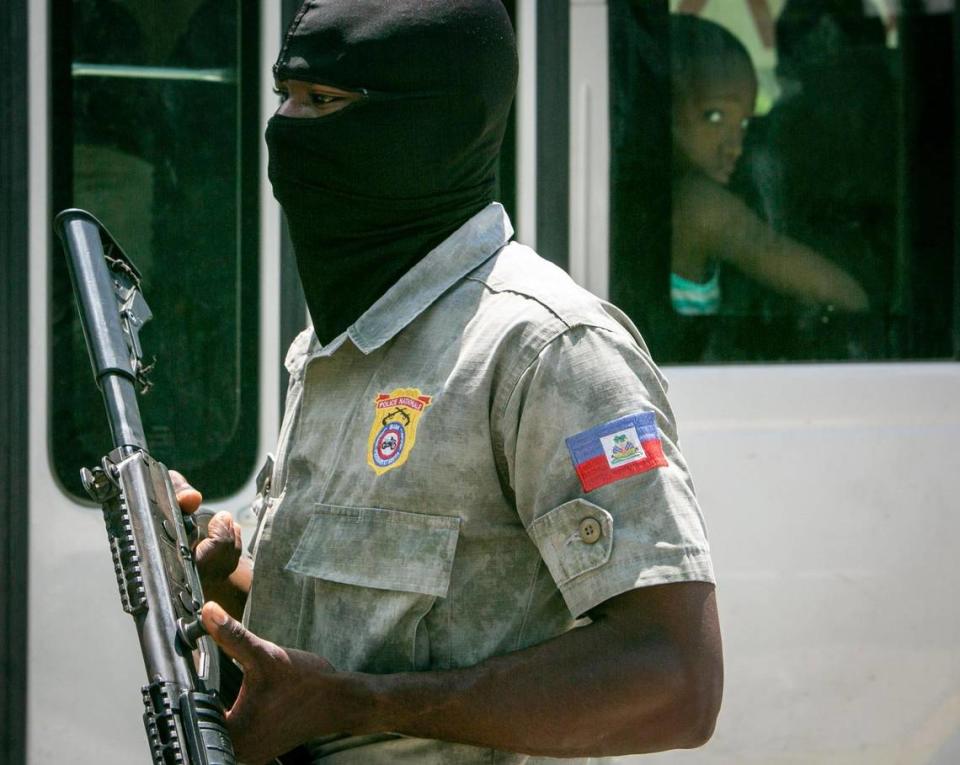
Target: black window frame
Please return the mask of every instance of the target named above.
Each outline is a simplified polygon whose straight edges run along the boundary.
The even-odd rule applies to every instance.
[[[260,438],[260,336],[262,331],[260,312],[261,261],[260,242],[261,181],[260,166],[262,136],[261,121],[261,7],[255,0],[235,0],[240,16],[238,23],[238,79],[241,83],[236,129],[239,137],[238,220],[237,242],[240,248],[239,313],[240,370],[238,376],[237,425],[219,457],[203,465],[206,475],[231,475],[228,488],[204,491],[207,500],[222,499],[241,490],[255,470]],[[70,206],[73,187],[73,120],[72,109],[73,79],[71,72],[73,41],[72,0],[50,0],[49,51],[50,92],[49,96],[50,208],[53,213]],[[54,479],[64,493],[81,504],[90,504],[74,477],[80,466],[75,456],[57,454],[55,433],[57,425],[51,417],[47,441]],[[52,280],[66,280],[65,260],[59,243],[52,238],[49,255],[49,271]],[[88,369],[70,370],[76,385],[94,385]],[[48,403],[54,394],[53,375],[58,373],[51,343],[49,362],[50,378],[47,395]],[[105,414],[99,410],[89,413],[92,422],[105,422]],[[165,456],[155,445],[152,450],[162,460]],[[146,284],[146,298],[150,303],[150,285]],[[108,451],[111,445],[104,442],[103,451]]]
[[[960,360],[960,198],[955,180],[960,177],[958,129],[960,118],[960,23],[955,12],[930,14],[920,0],[905,1],[898,22],[898,56],[903,85],[899,90],[900,124],[876,127],[898,131],[898,178],[896,262],[904,261],[902,301],[879,319],[886,324],[886,340],[878,352],[853,358],[782,347],[775,323],[767,327],[749,317],[718,317],[717,333],[729,328],[760,339],[752,355],[708,358],[684,357],[682,346],[688,336],[701,337],[706,322],[673,317],[667,294],[668,258],[654,272],[623,254],[642,243],[658,251],[670,251],[670,195],[637,205],[630,201],[630,186],[639,177],[644,188],[656,197],[657,189],[670,189],[669,150],[656,152],[646,147],[630,168],[611,166],[610,298],[634,318],[659,363],[701,365],[868,363],[905,363]],[[646,103],[655,105],[639,116],[644,123],[638,128],[669,148],[669,94],[657,90],[656,79],[663,80],[670,60],[665,54],[670,5],[665,1],[641,4],[633,0],[611,0],[609,22],[611,45],[611,154],[616,157],[629,137],[617,125],[626,107],[617,91],[618,77],[643,78]],[[638,20],[646,37],[657,45],[639,45],[618,32]]]
[[[11,765],[26,763],[27,707],[28,588],[29,466],[29,155],[28,0],[10,0],[0,18],[0,291],[0,325],[4,328],[0,336],[0,420],[4,430],[0,444],[0,558],[0,679],[0,760]]]

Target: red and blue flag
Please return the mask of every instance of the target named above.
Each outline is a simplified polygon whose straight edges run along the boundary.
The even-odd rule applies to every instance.
[[[584,491],[588,492],[632,475],[640,474],[659,467],[668,466],[664,456],[654,413],[647,411],[629,415],[595,427],[567,438],[566,443],[574,466]]]

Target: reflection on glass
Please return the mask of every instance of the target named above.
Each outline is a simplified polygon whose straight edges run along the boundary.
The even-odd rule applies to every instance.
[[[833,317],[832,332],[803,330],[803,321],[816,326],[817,314],[794,308],[792,334],[795,342],[822,357],[857,358],[896,356],[902,352],[887,336],[887,322],[892,319],[898,195],[897,162],[897,85],[892,75],[896,53],[886,47],[887,34],[880,17],[867,15],[862,2],[789,2],[784,4],[776,24],[778,97],[770,112],[752,123],[734,187],[777,230],[822,253],[859,281],[869,295],[870,315],[856,319]],[[788,313],[788,309],[741,285],[742,310]],[[811,337],[819,346],[811,348]]]
[[[66,27],[55,68],[59,79],[53,84],[55,207],[85,207],[103,221],[143,273],[145,293],[156,318],[144,329],[144,347],[157,357],[153,391],[141,401],[148,444],[160,459],[184,472],[211,497],[237,490],[251,469],[256,435],[256,266],[255,192],[242,193],[255,163],[238,128],[244,97],[256,93],[256,82],[238,82],[242,59],[240,2],[181,0],[169,3],[76,0],[54,3],[54,14]],[[58,476],[68,490],[81,494],[76,477],[79,467],[96,461],[109,446],[102,409],[90,373],[61,253],[54,252],[52,449]],[[257,125],[248,126],[256,142]]]
[[[632,314],[658,360],[669,362],[889,359],[949,355],[952,344],[953,287],[953,92],[930,76],[932,65],[949,66],[953,56],[952,17],[908,8],[906,15],[884,17],[863,0],[792,0],[771,3],[773,30],[752,17],[756,3],[672,2],[674,15],[661,5],[610,0],[611,183],[611,298]]]
[[[685,315],[714,315],[722,309],[719,268],[728,264],[762,285],[809,303],[829,305],[843,311],[858,312],[867,310],[868,298],[859,283],[824,257],[800,243],[773,230],[726,188],[742,153],[744,137],[752,114],[758,84],[747,50],[721,26],[693,16],[672,16],[670,34],[674,173],[673,190],[673,238],[671,250],[671,300],[676,312]]]

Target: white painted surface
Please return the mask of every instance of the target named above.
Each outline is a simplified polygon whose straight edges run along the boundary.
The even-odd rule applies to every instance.
[[[575,281],[600,297],[606,298],[608,294],[609,208],[609,82],[607,34],[607,4],[602,0],[572,0],[570,12],[570,136],[569,272]]]
[[[684,451],[690,463],[707,520],[716,567],[727,672],[724,704],[714,739],[704,749],[629,759],[636,762],[720,765],[853,765],[953,765],[960,760],[960,610],[957,605],[960,473],[956,445],[960,439],[960,364],[946,363],[667,369]]]
[[[537,212],[537,0],[518,0],[516,7],[516,30],[519,64],[517,92],[515,102],[517,146],[516,163],[517,185],[517,218],[514,222],[517,240],[536,249]]]

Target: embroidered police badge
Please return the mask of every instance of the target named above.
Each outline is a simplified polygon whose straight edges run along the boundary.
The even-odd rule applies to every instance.
[[[368,440],[367,463],[379,475],[404,464],[415,443],[418,422],[425,409],[431,404],[432,397],[421,393],[417,388],[401,388],[388,394],[380,393],[374,401],[375,415]]]

